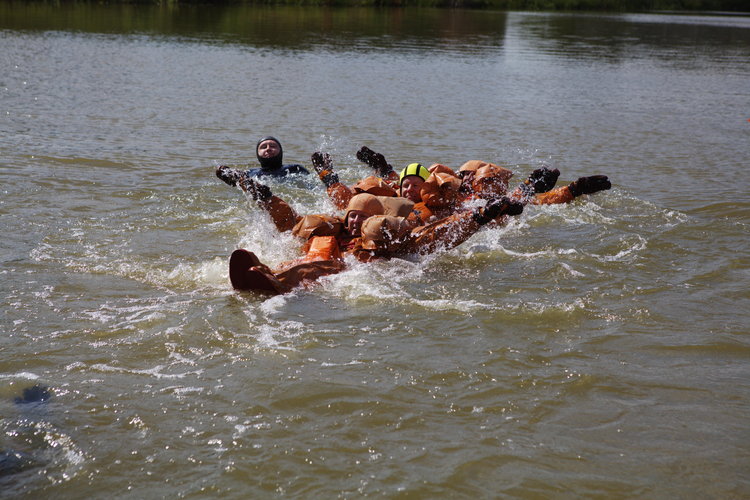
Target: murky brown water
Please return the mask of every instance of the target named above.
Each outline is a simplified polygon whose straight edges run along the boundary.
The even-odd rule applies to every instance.
[[[98,498],[361,498],[740,498],[750,495],[750,344],[747,164],[750,146],[750,18],[737,16],[582,15],[416,10],[330,10],[233,7],[55,6],[11,2],[0,4],[0,303],[0,498]],[[595,172],[610,175],[614,189],[565,206],[529,209],[509,227],[478,234],[458,249],[419,260],[357,265],[309,290],[270,299],[231,291],[226,272],[228,254],[237,247],[251,248],[272,265],[296,255],[296,241],[275,232],[266,216],[213,176],[214,165],[249,163],[256,140],[269,132],[282,138],[286,160],[306,163],[314,150],[330,151],[343,180],[352,181],[365,174],[353,155],[362,144],[383,152],[396,167],[414,161],[458,166],[469,158],[511,164],[520,179],[542,161],[562,170],[561,184]],[[304,213],[332,210],[317,179],[302,178],[270,187]],[[15,404],[23,388],[38,383],[52,387],[52,399],[40,404]],[[13,468],[9,452],[24,458]]]

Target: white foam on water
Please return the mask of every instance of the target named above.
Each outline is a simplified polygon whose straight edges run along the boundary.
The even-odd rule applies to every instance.
[[[610,262],[623,261],[643,250],[647,247],[647,240],[643,237],[639,235],[633,235],[631,239],[635,237],[636,241],[632,243],[627,242],[628,238],[622,238],[621,240],[626,248],[614,255],[600,255],[592,254],[592,257],[596,258],[604,262]]]
[[[343,298],[354,299],[366,297],[382,300],[399,300],[408,295],[403,288],[403,282],[420,279],[424,271],[424,263],[400,259],[395,259],[365,263],[360,262],[351,256],[346,256],[345,260],[347,267],[345,271],[325,278],[324,283],[326,291]]]
[[[160,392],[167,393],[172,393],[179,399],[183,399],[191,394],[202,393],[205,388],[203,387],[169,386],[161,389]]]
[[[297,350],[289,340],[300,335],[298,326],[293,325],[291,326],[286,323],[295,323],[293,322],[273,322],[275,323],[261,325],[255,337],[257,344],[257,348],[262,349],[295,351]]]
[[[158,365],[149,369],[132,369],[121,367],[117,367],[102,363],[95,363],[88,368],[91,370],[106,373],[119,373],[126,374],[145,375],[153,377],[157,379],[181,379],[191,375],[199,375],[203,373],[203,369],[196,370],[179,373],[161,373],[165,369],[165,365]]]
[[[146,276],[147,281],[153,283],[171,287],[179,287],[181,286],[193,288],[197,286],[206,286],[218,288],[225,287],[228,282],[228,258],[215,257],[214,259],[207,261],[192,263],[181,263],[171,269],[154,269],[148,272]]]
[[[365,364],[362,361],[354,360],[351,361],[342,363],[322,362],[320,366],[323,367],[350,366],[355,365]]]
[[[572,276],[575,277],[581,277],[585,276],[584,274],[580,272],[573,269],[569,264],[563,262],[559,264],[562,267]]]
[[[167,304],[165,299],[162,298],[158,299],[149,299],[145,302],[139,301],[136,305],[122,306],[118,306],[108,302],[101,305],[99,309],[95,310],[84,310],[77,315],[91,321],[96,321],[103,324],[110,324],[112,329],[128,329],[142,323],[157,322],[166,318],[168,310],[175,309],[175,303]]]
[[[7,374],[0,374],[0,379],[12,379],[33,380],[37,380],[41,377],[31,372],[17,372],[19,373]]]

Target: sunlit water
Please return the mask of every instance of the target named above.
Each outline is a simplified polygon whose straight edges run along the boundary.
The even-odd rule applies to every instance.
[[[575,15],[446,11],[177,8],[18,5],[0,6],[0,249],[0,466],[0,497],[50,498],[467,497],[488,498],[741,498],[750,495],[750,343],[747,165],[750,148],[750,18],[737,16]],[[212,174],[216,164],[252,165],[255,140],[269,132],[281,138],[287,160],[309,164],[310,152],[328,150],[346,183],[368,174],[353,155],[362,144],[384,153],[397,168],[411,161],[457,166],[471,158],[512,165],[520,180],[542,161],[562,170],[561,185],[582,175],[609,174],[614,188],[564,206],[529,208],[507,227],[481,232],[456,249],[423,258],[351,266],[311,288],[272,298],[232,291],[226,262],[233,248],[250,248],[271,266],[296,256],[300,242],[275,231],[267,216]],[[333,212],[317,177],[268,184],[301,213]],[[34,383],[51,387],[49,401],[21,404],[13,400]]]

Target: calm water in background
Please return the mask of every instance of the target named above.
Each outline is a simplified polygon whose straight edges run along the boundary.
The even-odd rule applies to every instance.
[[[0,16],[0,448],[26,454],[28,467],[0,477],[0,497],[66,498],[281,497],[738,498],[750,496],[750,258],[748,254],[750,119],[750,17],[548,14],[422,10],[253,9],[246,7],[167,8],[1,3]],[[267,216],[213,175],[215,165],[253,163],[255,141],[270,132],[282,140],[287,160],[308,164],[313,150],[329,150],[344,181],[351,182],[368,173],[353,155],[362,144],[382,152],[397,168],[411,161],[457,166],[471,158],[512,165],[520,180],[542,161],[562,170],[561,184],[595,172],[609,175],[615,188],[565,206],[529,208],[511,226],[478,234],[457,249],[419,260],[357,265],[311,289],[273,298],[232,292],[226,274],[228,254],[237,247],[252,248],[271,265],[296,256],[297,241],[275,232]],[[302,213],[332,211],[318,180],[312,176],[269,185]],[[37,383],[52,387],[53,397],[43,404],[14,404],[22,389]]]

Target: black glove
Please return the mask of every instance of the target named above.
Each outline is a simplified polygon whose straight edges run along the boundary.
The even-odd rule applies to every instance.
[[[245,176],[245,172],[238,171],[227,166],[220,166],[216,168],[216,176],[220,179],[226,183],[231,186],[236,186],[239,181]]]
[[[473,214],[473,218],[478,224],[483,225],[488,223],[501,215],[518,215],[522,213],[523,209],[523,204],[517,201],[513,201],[506,197],[502,197],[502,198],[491,200],[487,203],[485,207],[476,209]]]
[[[380,177],[386,177],[393,169],[391,165],[387,163],[383,155],[375,152],[365,146],[363,146],[356,154],[357,159],[365,163],[376,171]]]
[[[529,175],[528,179],[524,184],[533,188],[534,193],[542,193],[547,192],[554,187],[560,174],[559,169],[551,169],[544,165],[543,167],[536,169]]]
[[[327,153],[316,152],[312,154],[311,159],[313,166],[319,177],[327,188],[335,184],[340,182],[337,174],[333,170],[332,161],[330,155]]]
[[[254,201],[264,202],[269,200],[272,196],[272,193],[269,187],[256,181],[245,175],[239,182],[241,188],[252,197]]]
[[[606,175],[595,175],[593,176],[585,177],[581,177],[575,181],[569,184],[569,188],[574,197],[577,197],[583,194],[591,194],[603,190],[607,190],[611,188],[611,183]]]

